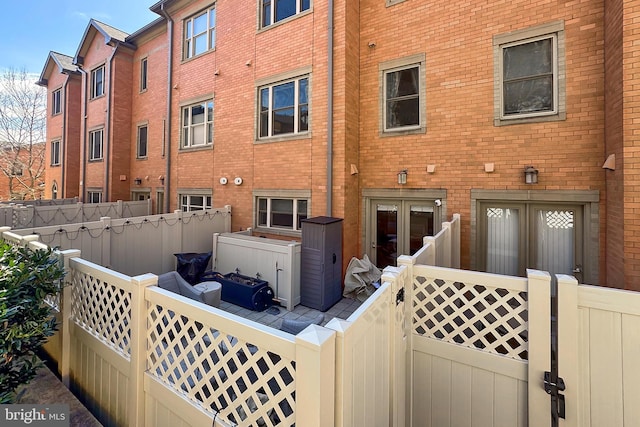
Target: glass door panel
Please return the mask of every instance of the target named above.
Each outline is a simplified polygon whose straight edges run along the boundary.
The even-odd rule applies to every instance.
[[[376,207],[376,242],[374,243],[375,249],[375,264],[380,268],[396,265],[398,242],[398,205],[377,204]]]
[[[409,211],[409,254],[414,255],[423,245],[423,236],[434,236],[434,208],[430,206],[411,205]]]
[[[519,276],[520,254],[520,233],[521,219],[520,210],[516,208],[498,207],[487,207],[485,211],[487,232],[486,263],[486,271],[492,273]]]
[[[578,223],[577,211],[573,209],[536,208],[533,211],[534,233],[533,231],[535,260],[532,264],[534,268],[554,274],[563,274],[574,275],[580,272],[579,266],[580,262],[576,242]]]

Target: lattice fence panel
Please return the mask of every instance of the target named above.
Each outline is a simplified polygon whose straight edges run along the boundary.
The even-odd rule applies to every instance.
[[[467,284],[459,282],[416,276],[413,282],[413,330],[418,334],[500,355],[527,361],[528,355],[528,308],[526,292],[491,287],[484,284]]]
[[[245,426],[295,426],[295,361],[285,359],[275,353],[264,350],[157,305],[150,305],[149,310],[148,363],[149,373],[154,375],[168,385],[205,409],[235,424]]]
[[[73,291],[72,296],[72,319],[89,332],[101,338],[126,356],[130,355],[131,332],[129,326],[131,322],[131,294],[121,289],[86,274],[72,270]]]

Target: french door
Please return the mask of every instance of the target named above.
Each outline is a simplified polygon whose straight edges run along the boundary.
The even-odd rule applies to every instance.
[[[578,281],[582,281],[583,251],[583,207],[579,205],[520,203],[504,203],[482,202],[479,216],[480,237],[478,250],[480,269],[489,272],[508,275],[524,276],[527,268],[532,268],[549,272],[553,274],[566,274],[575,276]]]
[[[379,269],[390,265],[395,267],[397,257],[404,254],[412,255],[422,247],[423,236],[433,236],[436,222],[435,213],[435,205],[433,201],[425,201],[382,199],[370,200],[370,211],[372,217],[370,221],[372,232],[368,233],[369,258]]]

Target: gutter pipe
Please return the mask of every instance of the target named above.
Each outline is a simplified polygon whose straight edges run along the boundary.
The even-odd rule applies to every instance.
[[[327,206],[327,216],[332,217],[332,212],[333,162],[333,74],[333,61],[334,13],[334,0],[328,0],[328,72],[327,81],[328,90],[327,145],[327,198],[326,202]]]
[[[82,128],[82,148],[81,152],[82,172],[81,187],[79,196],[81,202],[85,202],[86,174],[87,144],[87,113],[88,91],[88,73],[83,69],[81,63],[78,67],[78,71],[82,74],[84,98],[82,104],[82,119],[83,123]]]
[[[171,172],[171,117],[172,95],[172,80],[173,48],[173,21],[165,9],[165,1],[160,6],[160,11],[167,20],[168,55],[167,72],[167,86],[166,137],[166,147],[165,151],[166,161],[166,165],[164,187],[164,206],[163,211],[168,214],[170,207],[170,194]]]
[[[63,112],[62,137],[62,141],[60,143],[60,152],[59,152],[61,167],[61,185],[60,198],[64,199],[66,194],[65,183],[66,162],[64,159],[64,155],[66,151],[65,147],[67,143],[66,126],[67,119],[68,115],[67,109],[68,93],[68,82],[70,75],[66,73],[66,78],[63,87],[64,100],[63,101],[64,105]]]

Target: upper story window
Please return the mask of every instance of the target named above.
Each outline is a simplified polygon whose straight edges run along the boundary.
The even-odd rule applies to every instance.
[[[138,127],[137,136],[137,152],[136,156],[138,159],[147,157],[147,145],[148,129],[147,125],[143,125]]]
[[[262,27],[266,27],[292,16],[310,9],[311,0],[261,0]]]
[[[91,81],[90,96],[92,99],[104,95],[104,91],[105,89],[104,85],[105,73],[105,69],[104,65],[91,71]]]
[[[51,165],[54,166],[60,165],[60,140],[56,140],[51,142]]]
[[[12,168],[12,176],[22,176],[23,174],[23,168],[21,164],[14,164]]]
[[[61,95],[62,93],[61,89],[58,89],[52,92],[52,112],[51,110],[52,115],[60,114],[61,112]]]
[[[148,66],[148,59],[144,57],[141,61],[140,66],[140,92],[146,91],[147,89]]]
[[[565,119],[564,70],[564,22],[556,22],[500,36],[494,37],[494,57],[495,67],[499,72],[494,86],[496,103],[494,121],[496,125],[537,121],[560,120]]]
[[[213,144],[213,112],[214,104],[212,99],[201,103],[187,106],[182,108],[182,140],[181,147],[185,148],[209,145]]]
[[[183,194],[185,195],[181,195],[181,208],[183,212],[195,211],[202,210],[211,209],[212,205],[212,197],[209,195]]]
[[[103,159],[103,129],[100,129],[89,132],[89,161],[99,160]]]
[[[304,76],[271,85],[260,87],[259,92],[260,113],[259,120],[259,138],[263,138],[282,135],[304,133],[309,131],[309,76]]]
[[[184,21],[184,59],[190,58],[215,48],[216,36],[216,8],[211,8]]]
[[[425,73],[425,54],[419,54],[408,57],[384,62],[379,67],[381,82],[381,134],[389,134],[425,132],[426,128],[425,112],[426,108]]]

